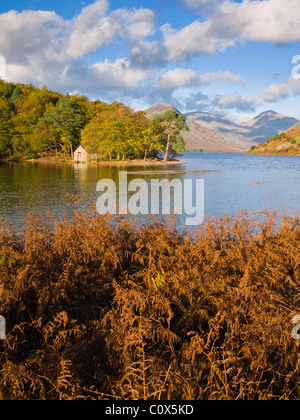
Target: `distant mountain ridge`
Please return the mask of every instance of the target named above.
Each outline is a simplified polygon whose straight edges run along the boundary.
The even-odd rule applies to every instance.
[[[231,141],[226,140],[223,136],[219,134],[210,128],[189,116],[185,115],[190,132],[182,132],[188,151],[193,151],[200,150],[206,152],[241,152],[242,148],[239,144],[235,144]],[[173,110],[178,113],[183,114],[177,109],[170,104],[158,103],[145,110],[147,117],[151,119],[156,115],[160,115],[169,110]],[[247,150],[251,147],[252,143],[246,141],[246,144],[243,144],[243,150]]]
[[[285,131],[292,126],[300,122],[295,118],[286,116],[282,114],[277,113],[273,111],[267,111],[250,120],[240,125],[247,130],[246,136],[254,141],[259,142],[267,141],[272,136],[275,134],[279,134]]]
[[[227,145],[231,147],[233,152],[246,150],[252,145],[251,140],[248,139],[245,134],[246,134],[247,130],[238,125],[231,121],[221,116],[216,115],[202,112],[194,112],[185,114],[188,124],[193,121],[194,121],[212,131],[215,135],[219,136],[221,140],[226,142]]]
[[[221,116],[207,113],[199,111],[183,114],[186,118],[187,123],[191,131],[182,133],[189,151],[201,150],[205,152],[243,152],[249,150],[252,146],[268,140],[270,136],[281,133],[299,122],[299,120],[271,111],[267,111],[248,121],[241,124],[237,124]],[[145,110],[149,119],[156,115],[161,114],[169,110],[174,110],[181,115],[182,113],[170,104],[158,103]]]

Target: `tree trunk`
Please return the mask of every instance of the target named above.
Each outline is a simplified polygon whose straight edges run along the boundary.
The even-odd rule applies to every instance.
[[[168,159],[168,157],[170,146],[170,134],[168,134],[168,138],[167,142],[166,151],[164,158],[163,162],[164,161],[165,163]]]

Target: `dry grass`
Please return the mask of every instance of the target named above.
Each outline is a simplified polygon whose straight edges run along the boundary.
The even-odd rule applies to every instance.
[[[217,219],[210,217],[192,239],[188,233],[178,233],[174,226],[155,221],[139,230],[128,219],[115,224],[107,217],[75,213],[73,218],[59,223],[49,218],[43,221],[31,218],[25,231],[18,235],[3,221],[0,230],[0,312],[7,320],[7,339],[0,342],[0,399],[20,400],[116,399],[190,400],[205,399],[300,399],[300,345],[291,336],[293,315],[300,314],[300,233],[299,214],[291,217],[269,212],[249,213]]]

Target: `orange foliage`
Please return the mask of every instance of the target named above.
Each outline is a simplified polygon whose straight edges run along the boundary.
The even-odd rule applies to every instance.
[[[129,220],[89,214],[74,214],[73,218],[57,223],[50,217],[42,221],[31,217],[27,228],[19,235],[4,223],[0,226],[0,313],[7,319],[7,339],[0,342],[0,399],[157,399],[173,400],[190,399],[300,399],[299,343],[291,337],[293,315],[300,314],[300,227],[298,214],[281,216],[275,212],[247,213],[230,217],[225,215],[219,219],[211,217],[192,235],[188,232],[178,232],[174,225],[156,221],[139,228]]]

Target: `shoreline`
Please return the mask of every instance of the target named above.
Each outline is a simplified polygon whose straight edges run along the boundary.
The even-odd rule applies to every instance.
[[[102,161],[98,162],[94,161],[88,161],[83,163],[79,163],[74,161],[70,159],[58,159],[54,157],[43,157],[45,158],[29,159],[15,159],[17,160],[0,159],[0,163],[27,163],[50,164],[69,164],[80,165],[84,164],[88,165],[111,166],[138,166],[142,167],[153,166],[171,166],[184,165],[188,162],[174,161],[167,161],[165,162],[157,160],[152,161],[136,160],[128,161],[130,160],[122,161]]]
[[[259,152],[261,153],[246,152],[245,155],[258,156],[281,156],[288,157],[286,156],[295,157],[295,156],[298,157],[300,156],[300,154],[290,153],[277,153]]]
[[[173,161],[161,162],[163,161],[141,161],[138,160],[134,161],[114,162],[95,162],[94,164],[102,166],[153,166],[174,166],[178,165],[187,164],[187,162]]]

